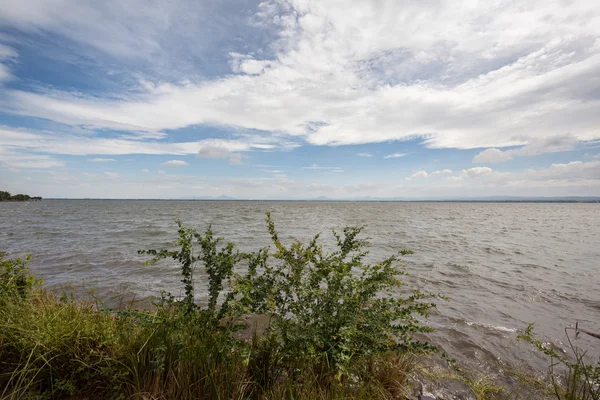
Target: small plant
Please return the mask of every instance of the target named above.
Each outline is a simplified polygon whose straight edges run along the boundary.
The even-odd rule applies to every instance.
[[[533,331],[534,325],[530,324],[526,329],[524,333],[518,336],[518,340],[523,340],[534,345],[540,351],[550,357],[551,361],[550,368],[550,375],[555,396],[560,400],[600,400],[600,362],[595,365],[588,363],[585,358],[585,352],[583,352],[576,347],[569,336],[569,331],[575,330],[576,338],[581,334],[578,326],[565,328],[565,333],[574,359],[571,359],[558,353],[554,345],[547,345],[533,337]],[[560,383],[559,374],[555,371],[556,367],[561,365],[566,368],[564,383]]]
[[[163,259],[171,258],[179,262],[181,266],[182,281],[184,285],[185,297],[179,302],[172,302],[182,305],[184,313],[189,314],[195,311],[200,311],[208,318],[207,322],[215,327],[226,314],[232,295],[227,296],[221,307],[217,308],[219,296],[221,294],[233,273],[234,266],[241,258],[238,252],[234,252],[233,242],[221,247],[220,245],[224,238],[215,238],[210,226],[204,235],[199,234],[195,229],[184,227],[180,221],[176,221],[178,228],[178,238],[174,245],[181,247],[176,251],[164,250],[139,250],[138,254],[148,254],[154,257],[146,264],[153,264]],[[208,288],[209,294],[209,300],[206,308],[202,309],[195,304],[194,295],[194,271],[198,263],[202,264],[208,276],[209,284]],[[195,254],[194,243],[198,244],[200,249],[199,253]],[[173,296],[169,293],[163,293],[163,300]]]

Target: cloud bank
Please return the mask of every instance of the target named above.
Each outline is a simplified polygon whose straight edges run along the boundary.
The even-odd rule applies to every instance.
[[[11,113],[50,119],[61,123],[156,133],[204,123],[264,131],[299,137],[311,144],[324,145],[360,144],[421,137],[431,148],[468,148],[518,146],[569,133],[575,141],[599,138],[600,81],[596,78],[600,65],[600,12],[595,2],[576,0],[567,5],[560,1],[534,1],[523,4],[506,1],[474,5],[470,2],[403,3],[395,1],[263,1],[246,23],[265,32],[271,39],[263,58],[251,53],[229,52],[231,73],[215,79],[188,80],[176,82],[151,81],[115,100],[105,96],[93,97],[62,91],[40,92],[12,89],[2,94],[1,109]],[[113,9],[93,3],[66,1],[56,8],[46,2],[30,1],[3,3],[2,24],[24,30],[43,29],[83,43],[116,58],[142,57],[143,50],[167,56],[169,49],[160,35],[173,39],[182,33],[172,31],[170,23],[184,19],[184,11],[202,14],[202,8],[191,10],[183,4],[157,3],[156,7],[140,7],[138,16],[120,4]],[[509,159],[492,150],[479,158]],[[171,18],[166,21],[160,17],[164,11]],[[131,26],[133,34],[122,26]]]
[[[0,173],[30,174],[32,188],[39,170],[47,170],[52,182],[67,189],[67,182],[98,181],[116,193],[127,193],[120,184],[134,186],[121,156],[154,157],[152,163],[135,165],[136,173],[164,163],[166,169],[137,180],[161,177],[191,187],[172,167],[201,163],[226,169],[247,173],[250,163],[282,165],[267,177],[248,172],[248,184],[232,179],[229,186],[213,183],[193,186],[205,192],[277,194],[352,195],[366,190],[383,194],[411,190],[422,193],[500,190],[576,193],[600,193],[594,154],[576,159],[583,145],[593,152],[600,139],[600,7],[590,0],[549,0],[480,2],[443,0],[405,3],[392,0],[287,0],[200,2],[176,1],[0,0]],[[273,155],[272,160],[258,160],[260,155],[297,149],[305,147],[290,157]],[[88,176],[72,172],[77,157],[82,157]],[[468,157],[447,156],[447,151],[455,151]],[[526,165],[519,173],[508,165]],[[451,161],[434,162],[432,154]],[[47,71],[61,71],[59,78]],[[342,146],[356,146],[345,152]]]

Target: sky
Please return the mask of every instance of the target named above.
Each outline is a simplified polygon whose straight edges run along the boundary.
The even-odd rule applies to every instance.
[[[444,198],[490,196],[600,196],[600,2],[587,0],[476,1],[334,0],[224,0],[220,1],[176,0],[0,0],[0,190],[46,197],[101,198],[173,198],[223,196],[252,199],[381,198]]]

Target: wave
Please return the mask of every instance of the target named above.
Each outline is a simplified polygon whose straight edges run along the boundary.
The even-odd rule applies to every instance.
[[[506,333],[513,333],[517,332],[517,328],[512,328],[506,327],[499,325],[494,325],[476,322],[465,321],[466,325],[471,326],[481,327],[490,330]]]

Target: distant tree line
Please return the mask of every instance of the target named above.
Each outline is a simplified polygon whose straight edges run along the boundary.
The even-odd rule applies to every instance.
[[[42,200],[42,197],[36,196],[32,196],[34,197],[24,194],[20,194],[12,195],[7,191],[0,191],[0,201],[37,201]]]

